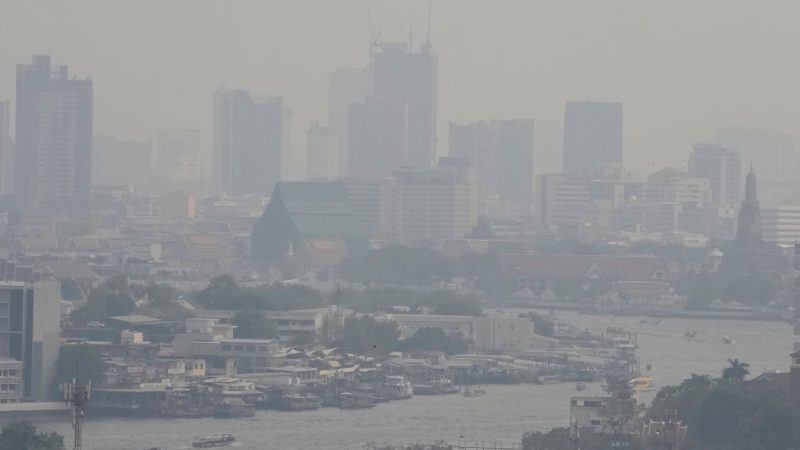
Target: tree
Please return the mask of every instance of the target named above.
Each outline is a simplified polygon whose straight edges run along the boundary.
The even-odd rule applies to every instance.
[[[732,381],[736,383],[744,381],[749,374],[749,369],[750,365],[745,362],[741,362],[737,359],[728,359],[729,366],[723,369],[722,379]]]
[[[342,350],[359,355],[374,356],[385,356],[395,350],[398,343],[399,333],[395,322],[378,322],[374,318],[367,316],[363,316],[360,318],[348,318],[345,321],[341,346]]]
[[[531,320],[534,324],[534,333],[541,336],[549,337],[553,337],[555,333],[555,326],[554,322],[539,314],[534,312],[529,312],[526,314],[520,314],[519,317],[523,318],[527,318]]]
[[[718,285],[715,274],[706,271],[704,272],[690,272],[688,279],[688,289],[687,298],[689,307],[693,309],[704,309],[709,307],[713,302],[719,298]]]
[[[198,294],[197,299],[201,305],[211,308],[216,307],[223,308],[235,301],[240,296],[240,288],[234,279],[229,275],[221,275],[212,278],[207,286]]]
[[[609,375],[606,379],[606,385],[602,388],[610,396],[603,403],[600,414],[606,418],[607,426],[614,435],[619,436],[624,434],[625,429],[636,415],[636,404],[635,393],[633,387],[629,382],[628,377],[621,375]]]
[[[37,433],[36,428],[29,422],[23,421],[10,424],[4,427],[0,433],[0,450],[65,450],[63,437],[53,433]]]
[[[491,223],[490,218],[481,215],[478,219],[477,223],[466,237],[470,239],[494,239],[495,236],[491,227]]]
[[[134,311],[136,307],[132,291],[125,276],[117,276],[109,279],[92,291],[85,305],[73,313],[72,319],[75,324],[85,324],[89,322],[96,321],[102,322],[111,316],[125,315],[130,314]]]
[[[57,379],[59,383],[75,379],[81,382],[91,381],[95,386],[104,383],[104,363],[102,358],[98,351],[90,345],[84,344],[72,344],[70,345],[64,345],[60,347],[57,369]]]
[[[262,312],[255,310],[242,310],[236,312],[231,322],[237,327],[234,332],[235,338],[246,338],[263,339],[278,338],[278,330],[276,325],[273,321],[267,320]]]
[[[390,285],[407,285],[428,286],[437,281],[449,281],[452,277],[453,270],[452,263],[436,251],[426,248],[415,248],[396,245],[376,250],[370,250],[364,254],[351,256],[342,261],[338,268],[339,274],[345,279],[349,281],[371,284]]]
[[[448,336],[441,328],[431,328],[425,327],[419,329],[410,337],[401,342],[401,348],[406,351],[418,350],[427,351],[441,351],[450,354],[456,354],[465,353],[469,348],[469,341]]]

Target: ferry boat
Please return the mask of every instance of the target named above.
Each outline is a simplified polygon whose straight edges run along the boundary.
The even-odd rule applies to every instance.
[[[192,448],[216,448],[225,447],[231,445],[235,440],[235,436],[228,434],[222,434],[209,437],[200,437],[195,439],[192,444]]]
[[[735,342],[731,337],[726,335],[727,336],[722,336],[722,339],[723,343],[730,345],[736,344],[735,343]]]
[[[633,388],[637,392],[656,390],[653,384],[653,378],[649,376],[640,376],[632,379],[629,383]]]
[[[369,398],[364,396],[360,396],[350,392],[344,392],[339,395],[340,406],[339,404],[340,409],[358,409],[371,408],[376,406]]]
[[[562,379],[561,375],[542,375],[544,376],[539,376],[537,379],[537,384],[543,384],[541,385],[550,384],[554,384],[561,383]]]
[[[414,392],[414,389],[411,383],[402,376],[386,376],[385,380],[382,385],[386,393],[390,394],[392,399],[406,399],[411,398]]]

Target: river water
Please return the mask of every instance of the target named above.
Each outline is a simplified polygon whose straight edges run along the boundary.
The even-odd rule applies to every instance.
[[[408,400],[379,404],[373,409],[344,411],[331,408],[296,413],[259,411],[254,418],[236,420],[214,419],[99,419],[87,416],[84,427],[84,450],[140,450],[152,447],[175,449],[190,449],[192,437],[224,433],[234,434],[237,438],[236,448],[243,450],[281,449],[288,450],[331,449],[339,450],[364,448],[365,444],[372,442],[395,444],[447,440],[518,442],[524,432],[569,425],[569,397],[576,395],[574,384],[486,386],[487,396],[466,398],[461,395],[437,396],[419,396]],[[559,313],[564,321],[597,333],[610,326],[620,327],[637,333],[642,368],[651,363],[653,376],[657,386],[676,384],[693,373],[719,376],[729,357],[750,363],[753,376],[767,369],[787,370],[794,338],[788,325],[780,323],[713,320],[666,319],[659,323],[640,323],[640,318],[594,316],[571,313]],[[56,431],[71,439],[72,433],[69,423],[38,423],[38,427],[46,431]],[[602,390],[599,383],[592,383],[580,395],[600,394]],[[722,336],[728,335],[736,341],[733,345],[722,343]],[[697,331],[694,340],[683,336],[686,331]]]

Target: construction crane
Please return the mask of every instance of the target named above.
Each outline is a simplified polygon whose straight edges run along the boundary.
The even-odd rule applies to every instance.
[[[70,406],[72,414],[72,424],[74,432],[74,439],[73,450],[82,450],[82,422],[85,409],[90,399],[91,387],[91,380],[86,384],[80,384],[74,379],[70,382],[61,384],[60,389],[63,394],[64,401]]]

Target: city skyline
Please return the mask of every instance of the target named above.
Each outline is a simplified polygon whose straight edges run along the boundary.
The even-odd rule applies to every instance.
[[[439,75],[449,83],[439,86],[438,155],[445,155],[447,121],[521,117],[537,119],[560,117],[566,100],[622,101],[626,110],[626,164],[644,175],[654,167],[679,164],[697,142],[711,140],[718,127],[739,126],[790,133],[797,140],[797,100],[782,89],[799,71],[789,57],[798,33],[787,20],[799,7],[785,2],[764,9],[742,2],[728,2],[725,22],[713,7],[687,2],[672,3],[670,8],[645,8],[613,2],[606,8],[579,2],[582,7],[537,2],[493,8],[476,4],[454,6],[434,1],[431,8],[431,39],[439,60]],[[247,28],[223,35],[205,31],[197,25],[217,17],[221,25],[239,20],[249,23],[277,2],[223,11],[214,6],[186,10],[166,5],[157,17],[149,15],[146,9],[128,6],[110,11],[101,3],[85,2],[59,15],[62,22],[52,24],[36,14],[36,8],[22,3],[15,10],[20,20],[2,21],[0,37],[23,44],[0,51],[0,62],[7,67],[25,60],[31,54],[48,53],[74,67],[76,73],[91,75],[96,85],[96,133],[139,141],[161,128],[195,128],[204,130],[210,148],[211,120],[202,95],[222,83],[284,97],[294,110],[292,177],[303,173],[303,134],[309,124],[326,116],[327,75],[338,67],[362,67],[367,65],[370,29],[363,3],[353,1],[334,5],[314,4],[322,14],[310,16],[291,30],[270,18],[273,27]],[[382,32],[382,41],[426,40],[427,2],[418,1],[396,6],[377,1],[372,7],[373,33]],[[152,25],[142,38],[149,51],[132,53],[127,24],[106,40],[121,50],[111,54],[76,30],[57,43],[50,38],[62,26],[98,31],[107,25],[88,22],[83,13],[128,14]],[[0,98],[13,98],[12,73],[0,73]],[[286,19],[298,18],[308,10],[309,1],[281,8]],[[760,60],[771,75],[765,78],[749,56],[761,49]],[[564,30],[553,29],[547,18],[573,19]],[[161,79],[157,84],[142,68],[160,66]],[[312,38],[326,34],[313,51],[307,49],[309,30]],[[578,49],[588,45],[598,51],[577,59]],[[480,24],[492,32],[471,36],[468,31]],[[740,48],[739,58],[712,50]],[[602,29],[604,33],[595,45],[589,39]],[[748,27],[735,29],[726,23],[748,23]],[[719,32],[705,37],[705,27],[713,27]],[[530,32],[521,25],[534,20]],[[691,114],[677,114],[683,108],[690,108]],[[623,40],[635,34],[638,42]],[[520,34],[532,39],[511,39]],[[184,55],[176,65],[174,55]],[[655,82],[664,89],[651,90]],[[751,91],[743,86],[763,86]]]

